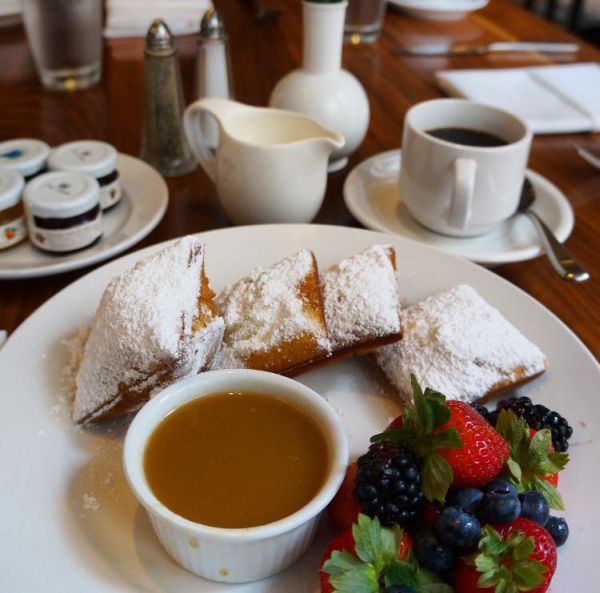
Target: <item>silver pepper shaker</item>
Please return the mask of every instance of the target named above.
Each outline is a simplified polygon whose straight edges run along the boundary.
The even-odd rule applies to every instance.
[[[205,12],[201,22],[197,43],[196,66],[196,81],[195,85],[197,98],[210,97],[233,98],[233,89],[227,37],[222,16],[212,7]],[[201,121],[204,136],[208,145],[214,149],[218,144],[218,127],[214,119],[206,114]]]
[[[193,156],[187,143],[182,125],[184,106],[180,70],[173,42],[173,37],[165,22],[157,17],[152,23],[147,34],[144,55],[144,115],[141,158],[153,166],[162,174],[168,177],[176,177],[189,173],[197,167],[197,163]]]

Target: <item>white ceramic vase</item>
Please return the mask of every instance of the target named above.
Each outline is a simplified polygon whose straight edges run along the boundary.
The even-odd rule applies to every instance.
[[[362,85],[353,75],[341,68],[341,60],[344,24],[347,2],[345,1],[328,4],[315,3],[308,0],[303,2],[303,67],[290,73],[280,80],[272,92],[270,106],[300,112],[314,119],[328,129],[342,134],[346,141],[346,145],[332,154],[329,168],[330,172],[341,169],[348,163],[348,155],[355,151],[364,139],[368,128],[370,112],[368,98]]]

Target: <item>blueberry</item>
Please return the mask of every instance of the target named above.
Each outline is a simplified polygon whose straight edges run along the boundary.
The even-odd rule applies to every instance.
[[[490,491],[485,494],[480,507],[480,517],[483,523],[508,523],[518,518],[521,512],[521,505],[518,496],[506,492],[498,491]]]
[[[549,506],[544,496],[540,492],[534,491],[530,491],[519,494],[519,499],[521,503],[521,517],[528,519],[542,526],[546,525],[549,515]]]
[[[413,588],[406,585],[390,585],[384,589],[384,593],[415,593],[415,592]]]
[[[475,512],[484,495],[482,491],[476,488],[470,487],[465,489],[464,489],[457,492],[448,500],[448,506],[455,506],[460,507],[464,510],[469,513]]]
[[[473,546],[478,542],[481,532],[481,526],[477,518],[469,514],[459,507],[447,507],[441,513],[437,519],[435,525],[435,530],[440,541],[448,546],[460,548]]]
[[[503,478],[495,478],[484,487],[484,492],[502,492],[511,494],[517,497],[518,493],[518,490],[516,486],[507,480]]]
[[[562,546],[567,541],[569,534],[569,528],[564,518],[550,516],[545,525],[545,529],[549,532],[557,546]]]
[[[449,570],[454,566],[456,559],[455,551],[451,547],[441,544],[432,528],[426,528],[418,533],[416,539],[415,552],[420,563],[423,567],[435,572],[444,572]]]

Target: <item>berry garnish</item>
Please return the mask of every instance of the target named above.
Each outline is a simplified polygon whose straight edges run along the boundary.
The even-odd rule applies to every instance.
[[[372,444],[367,453],[358,458],[354,490],[354,497],[364,513],[372,517],[378,517],[382,525],[389,526],[396,524],[405,525],[415,517],[424,500],[418,461],[411,451],[394,442],[388,441]]]
[[[573,430],[566,419],[557,412],[552,410],[540,404],[533,404],[529,397],[524,396],[520,397],[515,397],[499,402],[493,412],[488,411],[485,407],[479,404],[472,404],[473,408],[477,410],[487,421],[494,426],[496,425],[498,416],[502,410],[511,410],[518,416],[523,418],[527,423],[529,427],[537,431],[546,428],[551,431],[553,447],[556,452],[566,452],[568,448],[568,440],[572,436]]]
[[[497,431],[504,437],[510,449],[510,457],[507,461],[505,475],[509,480],[515,484],[520,492],[537,491],[544,495],[550,508],[561,510],[565,507],[561,496],[555,486],[558,472],[564,468],[568,461],[568,454],[555,452],[552,445],[551,435],[549,429],[543,429],[536,432],[531,431],[525,420],[519,417],[511,410],[502,410],[497,421]]]
[[[485,486],[484,491],[487,492],[501,492],[518,496],[518,490],[516,486],[505,478],[499,477],[494,479]]]
[[[456,569],[454,582],[456,593],[492,593],[500,591],[504,593],[516,593],[520,591],[528,591],[532,593],[544,593],[548,588],[556,567],[556,547],[549,533],[544,528],[526,519],[520,518],[512,522],[495,528],[489,525],[484,526],[478,548],[478,552],[461,560]]]
[[[473,546],[479,541],[481,530],[481,525],[477,518],[458,507],[446,507],[441,513],[435,524],[435,529],[439,539],[442,543],[455,548],[465,548]]]
[[[521,517],[528,519],[544,527],[549,517],[549,506],[544,496],[540,492],[532,491],[520,493],[519,498],[521,505]]]
[[[454,506],[459,507],[471,514],[476,513],[478,507],[484,495],[483,491],[476,488],[470,487],[459,491],[458,491],[453,494],[448,501],[448,506]]]
[[[417,534],[415,540],[415,552],[419,562],[424,568],[437,573],[446,572],[452,569],[456,563],[457,557],[455,550],[452,547],[441,542],[435,531],[430,527],[426,527]]]
[[[391,424],[392,429],[373,437],[372,441],[393,441],[413,451],[420,460],[423,492],[428,500],[443,502],[450,485],[457,489],[471,486],[483,486],[498,474],[509,456],[508,445],[484,419],[466,403],[452,400],[446,401],[444,395],[428,388],[423,392],[415,377],[411,375],[414,405],[406,407],[402,415]]]
[[[554,541],[557,546],[561,546],[567,541],[569,534],[569,530],[566,519],[552,516],[548,518],[544,528],[549,532]]]
[[[491,490],[493,491],[486,492],[480,505],[479,511],[481,519],[485,523],[508,523],[513,521],[520,516],[521,510],[521,504],[518,495],[503,491]]]
[[[381,527],[379,520],[360,514],[352,529],[335,538],[325,553],[321,569],[321,593],[337,592],[346,593],[452,593],[452,587],[443,583],[436,576],[422,569],[410,550],[410,539],[398,525],[393,528]]]

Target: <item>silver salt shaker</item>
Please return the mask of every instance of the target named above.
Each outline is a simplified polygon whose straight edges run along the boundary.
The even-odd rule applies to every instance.
[[[189,173],[198,166],[188,146],[182,126],[184,104],[180,70],[173,42],[173,37],[166,23],[161,19],[155,19],[148,30],[144,55],[144,110],[141,158],[153,166],[162,174],[168,177],[176,177]]]
[[[212,7],[205,12],[201,22],[197,43],[196,66],[196,79],[195,86],[197,99],[208,97],[233,98],[233,89],[227,37],[222,16]],[[209,147],[216,148],[218,144],[218,126],[215,119],[206,114],[201,121],[204,136]]]

